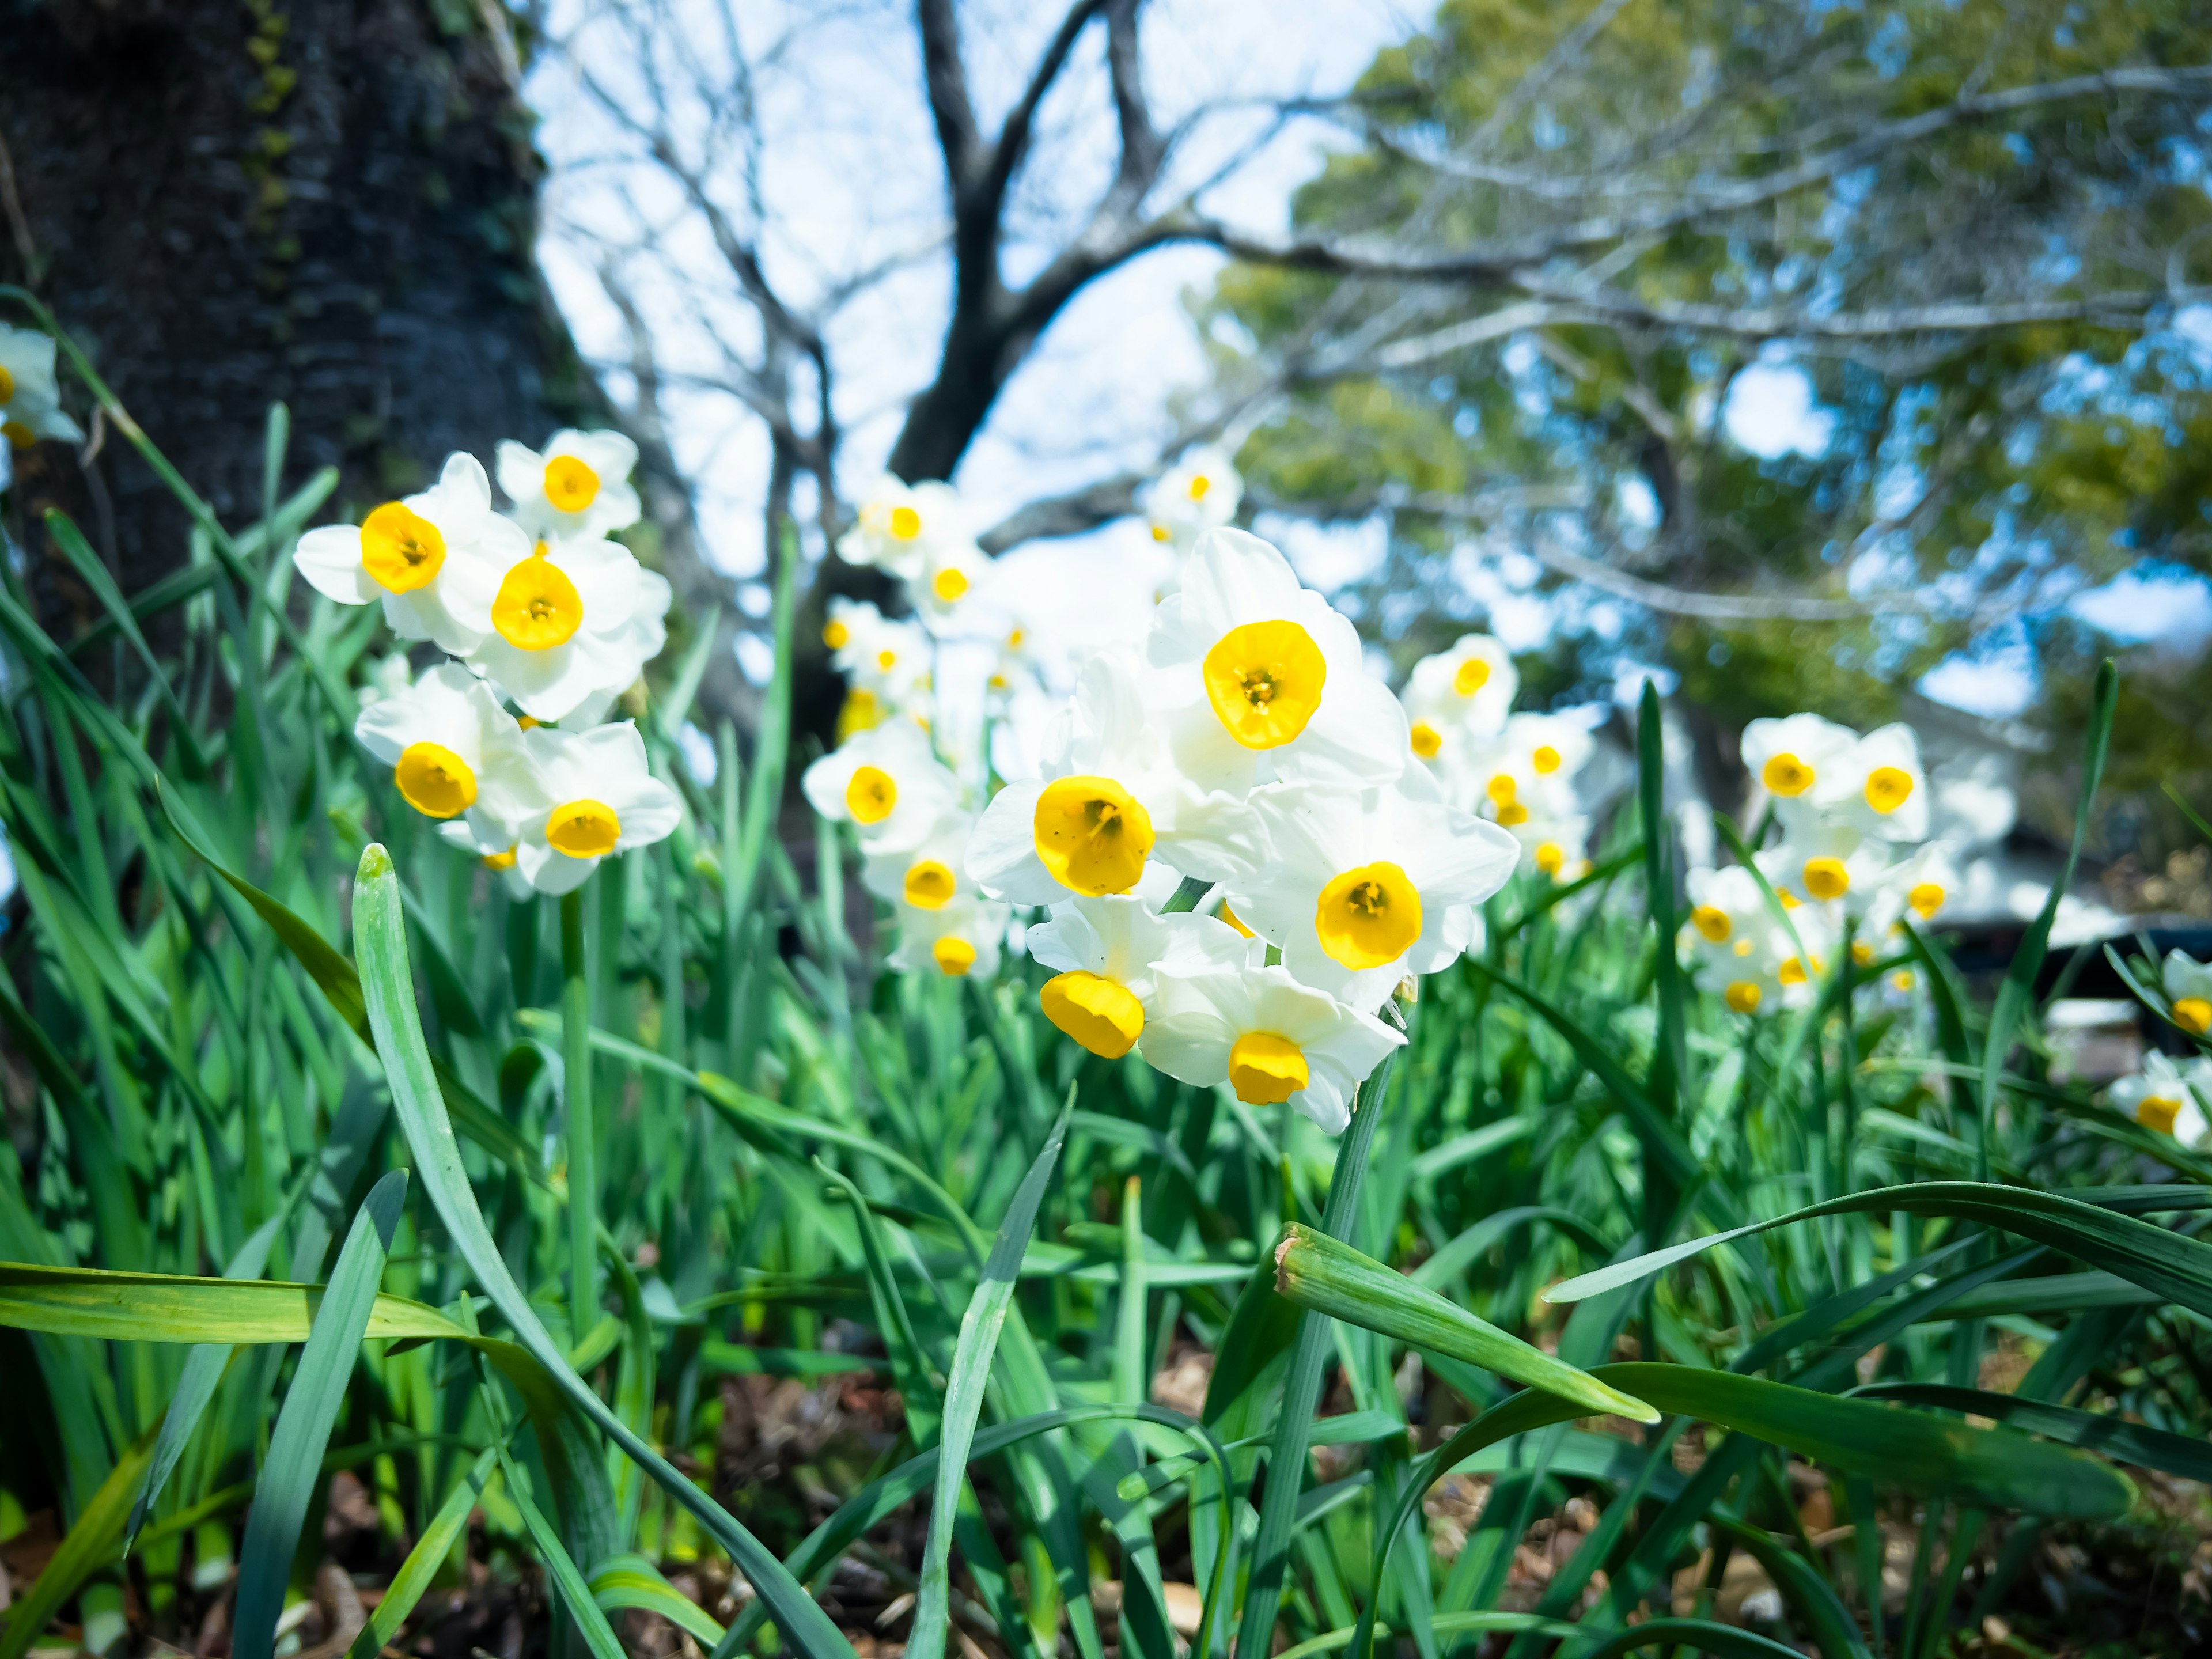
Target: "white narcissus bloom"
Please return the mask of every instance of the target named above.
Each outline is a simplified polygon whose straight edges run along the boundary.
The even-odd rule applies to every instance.
[[[1848,770],[1845,759],[1859,740],[1856,732],[1811,713],[1799,713],[1780,719],[1759,719],[1747,723],[1741,734],[1741,752],[1743,766],[1778,803],[1797,801],[1826,785],[1832,773]]]
[[[1177,770],[1200,790],[1240,793],[1280,776],[1382,783],[1403,771],[1410,744],[1404,711],[1385,686],[1367,673],[1357,630],[1318,593],[1303,588],[1281,553],[1260,538],[1231,528],[1202,535],[1182,573],[1181,590],[1163,601],[1156,611],[1146,647],[1152,672],[1146,694],[1165,732]]]
[[[988,979],[997,972],[1012,907],[969,895],[958,896],[935,909],[897,902],[898,944],[887,960],[890,968],[902,972],[933,971],[954,979],[974,973]]]
[[[495,808],[503,792],[512,791],[527,767],[520,728],[490,690],[460,665],[446,663],[364,710],[357,720],[354,735],[378,760],[393,768],[393,782],[404,800],[417,811],[441,822],[467,815],[476,839],[496,838],[501,831]]]
[[[1227,899],[1245,925],[1282,951],[1282,965],[1300,981],[1364,1010],[1377,1007],[1404,977],[1439,969],[1465,949],[1467,910],[1501,889],[1522,854],[1511,835],[1444,804],[1419,769],[1410,769],[1398,785],[1359,789],[1340,785],[1279,783],[1255,792],[1249,801],[1261,855],[1228,880]]]
[[[1160,1012],[1146,1030],[1142,1052],[1146,1062],[1178,1080],[1201,1088],[1227,1084],[1247,1104],[1289,1103],[1329,1133],[1340,1133],[1350,1122],[1352,1092],[1405,1037],[1383,1022],[1301,983],[1284,966],[1161,975]]]
[[[956,777],[938,760],[927,734],[911,720],[901,719],[859,734],[807,767],[800,784],[811,805],[825,818],[854,824],[864,847],[872,852],[896,852],[917,846],[957,802],[959,793]]]
[[[78,424],[61,410],[55,368],[56,341],[46,333],[0,324],[0,435],[12,449],[24,449],[43,439],[57,439],[82,443],[85,435]]]
[[[973,814],[956,809],[945,811],[911,847],[863,844],[862,881],[866,889],[890,902],[932,910],[941,908],[958,897],[976,897],[973,884],[965,876],[965,854],[975,821]]]
[[[2166,957],[2162,969],[2162,983],[2169,1000],[2171,1015],[2175,1024],[2201,1038],[2212,1031],[2212,964],[2200,963],[2184,951],[2173,950]]]
[[[380,506],[359,526],[322,526],[303,534],[293,555],[296,568],[316,591],[340,604],[359,605],[381,600],[386,622],[402,640],[430,640],[452,655],[467,657],[490,628],[486,610],[503,570],[530,556],[531,542],[520,527],[492,510],[489,481],[474,457],[457,453],[447,459],[438,483],[429,490]]]
[[[1749,1014],[1805,1000],[1810,985],[1799,946],[1814,955],[1816,974],[1825,963],[1831,935],[1826,923],[1814,908],[1778,896],[1790,925],[1778,921],[1752,871],[1740,866],[1690,872],[1686,883],[1691,906],[1680,941],[1689,948],[1698,980],[1737,1013]]]
[[[1145,508],[1154,539],[1187,551],[1202,532],[1229,525],[1234,519],[1242,497],[1243,482],[1226,451],[1211,444],[1190,451],[1157,480],[1146,495]]]
[[[1960,883],[1950,842],[1936,842],[1924,844],[1883,872],[1867,912],[1869,931],[1888,934],[1908,918],[1915,927],[1923,927],[1935,921]]]
[[[650,774],[644,742],[634,724],[623,721],[572,732],[539,726],[521,734],[527,766],[509,800],[495,804],[497,815],[512,814],[520,824],[514,852],[520,873],[537,891],[563,894],[580,885],[606,855],[659,842],[672,832],[682,817],[675,791]]]
[[[1142,670],[1129,653],[1109,650],[1089,659],[1079,673],[1076,694],[1047,740],[1041,777],[1003,787],[986,808],[969,850],[969,870],[984,892],[1020,904],[1052,904],[1077,894],[1095,896],[1138,890],[1155,868],[1150,860],[1214,881],[1249,860],[1255,851],[1243,805],[1228,794],[1200,793],[1176,769],[1138,684]]]
[[[447,601],[457,619],[477,634],[476,645],[465,654],[470,664],[532,718],[543,721],[599,718],[665,644],[665,616],[673,596],[665,578],[643,568],[629,550],[603,539],[537,544],[502,567],[476,569]]]
[[[988,571],[990,562],[973,541],[957,538],[933,544],[925,556],[922,566],[908,586],[909,598],[916,614],[936,623],[947,622],[961,611]]]
[[[887,474],[875,482],[860,499],[855,525],[839,538],[836,551],[849,564],[877,567],[909,582],[921,574],[932,551],[939,544],[962,538],[962,507],[957,492],[947,483],[928,480],[911,486]]]
[[[1824,768],[1810,790],[1796,798],[1795,805],[1779,809],[1786,823],[1793,811],[1802,815],[1807,809],[1827,819],[1890,841],[1916,842],[1923,839],[1928,832],[1929,790],[1919,755],[1917,732],[1908,724],[1894,723],[1864,735]]]
[[[2195,1146],[2205,1134],[2208,1123],[2203,1104],[2192,1084],[2212,1086],[2212,1070],[2196,1061],[2185,1071],[2164,1054],[2152,1053],[2146,1057],[2142,1072],[2111,1084],[2108,1096],[2113,1106],[2148,1128],[2172,1135],[2185,1146]]]
[[[1410,741],[1413,751],[1425,760],[1432,759],[1455,730],[1488,735],[1503,730],[1518,688],[1518,673],[1504,646],[1488,635],[1463,635],[1449,649],[1419,660],[1410,673],[1402,701],[1411,723]]]
[[[496,453],[497,483],[514,505],[514,515],[533,538],[549,541],[595,540],[638,522],[641,501],[629,477],[638,459],[634,441],[619,432],[564,429],[556,433],[540,453],[513,441],[501,441]]]
[[[1846,822],[1814,820],[1792,824],[1782,843],[1756,855],[1759,866],[1778,892],[1816,904],[1840,904],[1841,913],[1856,917],[1867,915],[1889,879],[1892,848]]]
[[[1135,896],[1079,897],[1053,908],[1049,920],[1030,929],[1025,941],[1030,953],[1039,963],[1058,971],[1040,990],[1040,1007],[1053,1024],[1088,1050],[1108,1059],[1119,1058],[1136,1043],[1158,1010],[1163,975],[1234,971],[1252,963],[1258,946],[1223,921],[1193,914],[1159,915]]]

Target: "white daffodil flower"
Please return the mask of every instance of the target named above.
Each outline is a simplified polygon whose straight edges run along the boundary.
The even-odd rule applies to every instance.
[[[635,441],[619,432],[564,429],[555,434],[540,453],[512,440],[501,442],[496,453],[497,482],[514,506],[514,515],[533,539],[557,543],[573,540],[597,540],[637,523],[641,509],[639,494],[629,480],[638,458]]]
[[[676,792],[650,774],[644,742],[634,723],[622,721],[573,732],[539,726],[521,734],[527,766],[510,800],[494,804],[495,816],[514,815],[520,825],[514,851],[520,873],[538,892],[558,895],[580,887],[606,855],[657,842],[673,831],[682,815]]]
[[[827,819],[854,824],[864,846],[872,852],[896,852],[918,846],[959,799],[957,780],[937,758],[927,734],[911,720],[901,719],[857,735],[805,769],[801,788],[814,810]]]
[[[46,333],[0,324],[0,435],[12,449],[27,449],[40,440],[55,439],[82,444],[86,435],[77,423],[61,410],[55,368],[57,342]]]
[[[487,611],[501,572],[530,556],[531,543],[519,526],[492,511],[489,481],[474,457],[457,453],[448,458],[437,484],[427,491],[378,507],[358,526],[337,526],[313,529],[302,536],[294,553],[295,567],[316,591],[340,604],[356,606],[380,600],[386,624],[403,640],[430,640],[452,655],[465,657],[476,649],[490,626]]]
[[[969,869],[987,894],[1024,905],[1054,904],[1073,895],[1097,896],[1138,890],[1159,864],[1216,882],[1254,855],[1249,816],[1233,796],[1200,793],[1178,771],[1139,687],[1141,668],[1127,653],[1109,650],[1089,659],[1079,673],[1076,694],[1048,736],[1041,777],[1003,787],[986,808],[969,849]]]
[[[933,682],[930,635],[914,622],[884,618],[874,603],[832,598],[823,632],[823,643],[831,652],[831,665],[848,680],[848,691],[836,723],[836,740],[841,744],[857,732],[873,729],[918,703]]]
[[[1340,1134],[1350,1122],[1352,1095],[1389,1052],[1404,1043],[1404,1036],[1378,1019],[1297,981],[1285,967],[1161,975],[1158,1015],[1145,1029],[1141,1051],[1147,1063],[1180,1081],[1203,1088],[1227,1084],[1248,1105],[1288,1103],[1325,1131]]]
[[[1909,918],[1913,926],[1923,927],[1934,921],[1960,887],[1960,880],[1950,842],[1936,842],[1925,843],[1884,871],[1867,911],[1869,931],[1883,935],[1897,930],[1899,923]]]
[[[1255,792],[1249,802],[1261,856],[1229,880],[1226,898],[1245,925],[1282,951],[1282,964],[1301,981],[1364,1010],[1377,1007],[1405,976],[1436,971],[1465,949],[1465,911],[1501,889],[1522,854],[1512,836],[1444,804],[1419,769],[1411,769],[1399,785],[1360,789],[1336,785],[1279,783]]]
[[[876,844],[863,844],[862,884],[887,902],[931,910],[941,908],[957,897],[976,897],[974,886],[965,875],[965,854],[974,825],[974,814],[956,809],[945,811],[911,847],[885,847]]]
[[[1091,1052],[1109,1059],[1120,1058],[1133,1046],[1158,1010],[1161,975],[1231,972],[1254,965],[1258,948],[1249,936],[1212,917],[1192,914],[1158,915],[1138,896],[1079,897],[1054,907],[1049,920],[1030,929],[1025,942],[1032,957],[1057,974],[1040,989],[1040,1007],[1054,1025]]]
[[[836,551],[848,564],[878,567],[904,580],[912,581],[921,575],[933,548],[963,538],[963,509],[957,492],[948,483],[928,480],[911,486],[887,474],[875,482],[860,499],[855,525],[839,538]]]
[[[917,615],[931,622],[943,624],[963,612],[991,564],[972,540],[956,538],[933,544],[927,552],[921,568],[908,586],[909,600]]]
[[[2113,1082],[2107,1094],[2112,1105],[2140,1124],[2162,1133],[2172,1134],[2185,1146],[2195,1146],[2206,1134],[2208,1122],[2203,1105],[2192,1082],[2212,1082],[2200,1061],[2188,1068],[2199,1075],[2194,1079],[2165,1054],[2153,1053],[2146,1056],[2142,1072]]]
[[[504,567],[475,571],[447,601],[457,619],[477,634],[477,643],[465,655],[471,665],[534,719],[544,722],[603,714],[614,697],[629,688],[665,643],[665,616],[673,595],[665,578],[643,568],[627,549],[604,540],[536,544]]]
[[[2200,963],[2184,951],[2174,950],[2168,952],[2162,965],[2161,981],[2169,1000],[2171,1015],[2175,1024],[2201,1038],[2212,1031],[2212,964]]]
[[[1146,495],[1144,507],[1154,541],[1172,544],[1179,551],[1188,551],[1203,532],[1227,526],[1233,520],[1242,499],[1243,482],[1226,451],[1211,444],[1191,450],[1155,482]]]
[[[1525,851],[1531,866],[1556,881],[1577,879],[1588,864],[1587,846],[1592,822],[1586,814],[1568,815],[1531,819],[1515,824],[1508,830]]]
[[[1462,730],[1485,735],[1503,731],[1519,685],[1517,671],[1504,645],[1487,635],[1463,635],[1447,650],[1420,659],[1413,666],[1402,700],[1411,724],[1410,741],[1413,752],[1425,759],[1434,758],[1452,732]]]
[[[1005,936],[1011,919],[1011,907],[968,894],[933,908],[897,903],[898,943],[888,958],[889,966],[902,972],[933,971],[947,977],[960,978],[974,973],[988,979],[998,972]]]
[[[1816,905],[1838,905],[1841,915],[1866,917],[1885,887],[1893,863],[1890,846],[1845,822],[1814,819],[1790,825],[1783,842],[1758,854],[1756,862],[1779,894]]]
[[[1800,800],[1823,785],[1832,773],[1845,769],[1845,759],[1859,740],[1856,732],[1811,713],[1799,713],[1780,719],[1755,719],[1744,726],[1740,750],[1744,766],[1778,805]]]
[[[1156,708],[1177,769],[1197,789],[1239,794],[1281,775],[1368,783],[1389,781],[1404,769],[1411,745],[1404,710],[1382,684],[1367,673],[1357,630],[1319,594],[1302,587],[1281,552],[1256,537],[1231,528],[1202,535],[1183,571],[1181,589],[1158,605],[1146,646],[1152,674],[1146,700]]]
[[[356,721],[354,735],[379,761],[393,767],[393,783],[409,805],[428,817],[443,821],[470,815],[471,831],[480,838],[499,835],[495,804],[527,768],[520,728],[489,688],[459,664],[446,663],[364,710]]]
[[[1897,722],[1863,736],[1824,767],[1811,788],[1777,809],[1786,823],[1809,812],[1892,842],[1917,842],[1928,833],[1930,791],[1920,758],[1917,732],[1908,725]]]

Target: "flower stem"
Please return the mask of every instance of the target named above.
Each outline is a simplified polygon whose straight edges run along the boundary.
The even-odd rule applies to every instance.
[[[581,1342],[595,1322],[598,1303],[595,1284],[597,1204],[596,1152],[592,1095],[592,1060],[589,1041],[591,1010],[590,977],[583,926],[583,888],[562,895],[560,908],[563,978],[562,998],[563,1104],[568,1144],[567,1167],[571,1262],[570,1287],[571,1344]]]

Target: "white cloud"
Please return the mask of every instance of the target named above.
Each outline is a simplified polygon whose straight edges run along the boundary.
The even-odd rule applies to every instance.
[[[2075,616],[2118,639],[2136,642],[2157,642],[2184,650],[2196,649],[2212,635],[2212,586],[2202,576],[2172,569],[2143,574],[2128,571],[2104,586],[2078,594],[2068,607]]]

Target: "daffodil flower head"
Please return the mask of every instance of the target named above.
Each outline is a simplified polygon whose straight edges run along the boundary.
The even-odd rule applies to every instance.
[[[1448,649],[1416,662],[1407,682],[1403,702],[1414,728],[1416,754],[1431,743],[1440,747],[1453,732],[1462,730],[1485,735],[1503,731],[1518,689],[1518,674],[1509,653],[1499,641],[1487,635],[1463,635]]]
[[[970,872],[983,892],[1020,904],[1054,904],[1075,895],[1094,896],[1146,890],[1146,883],[1165,880],[1171,891],[1173,871],[1213,878],[1251,854],[1248,818],[1240,802],[1226,795],[1200,793],[1177,772],[1139,686],[1143,669],[1129,653],[1107,650],[1088,659],[1079,672],[1076,694],[1048,736],[1041,777],[1009,784],[987,806],[969,852]]]
[[[0,440],[9,449],[26,449],[40,440],[55,439],[82,443],[85,434],[61,408],[55,368],[56,341],[46,333],[0,324]]]
[[[1949,842],[1934,842],[1922,845],[1881,872],[1866,912],[1869,933],[1886,935],[1902,921],[1921,928],[1935,922],[1960,889],[1960,880]]]
[[[374,507],[360,526],[320,526],[302,536],[293,555],[296,569],[318,592],[340,604],[356,606],[381,601],[386,622],[402,640],[429,640],[453,656],[470,656],[489,630],[489,600],[502,571],[531,555],[531,543],[520,527],[492,511],[489,481],[474,457],[459,453],[450,457],[433,489]]]
[[[848,720],[840,718],[845,734],[870,728],[916,705],[928,688],[933,675],[930,635],[915,622],[885,618],[873,603],[832,598],[822,636],[831,654],[831,664],[849,681]]]
[[[974,610],[973,596],[988,573],[989,562],[972,541],[958,538],[933,544],[926,553],[921,568],[908,585],[908,599],[917,616],[940,625]]]
[[[969,894],[957,896],[940,907],[925,908],[901,902],[896,905],[898,942],[887,961],[895,970],[955,978],[994,976],[999,969],[1003,944],[1011,918],[1011,906]]]
[[[923,574],[933,550],[943,544],[962,538],[963,514],[958,495],[949,483],[928,480],[911,486],[887,474],[875,482],[860,499],[854,525],[839,538],[836,551],[849,564],[878,568],[903,580],[914,581]]]
[[[2161,981],[2169,1000],[2171,1016],[2177,1025],[2201,1038],[2212,1032],[2212,964],[2200,963],[2183,951],[2176,950],[2168,952],[2162,965]]]
[[[1243,793],[1279,776],[1385,782],[1405,769],[1412,742],[1404,711],[1382,684],[1367,672],[1356,629],[1319,594],[1304,588],[1279,550],[1255,536],[1224,527],[1202,535],[1184,569],[1180,589],[1157,606],[1146,647],[1152,671],[1146,699],[1158,709],[1178,770],[1200,790]]]
[[[1891,842],[1917,842],[1926,837],[1930,792],[1919,755],[1917,732],[1908,725],[1896,722],[1861,737],[1828,765],[1823,775],[1801,800],[1814,812]],[[1780,809],[1787,823],[1791,809]]]
[[[1784,811],[1789,803],[1804,801],[1808,806],[1814,790],[1832,790],[1858,738],[1851,730],[1810,713],[1801,713],[1781,718],[1751,720],[1743,730],[1741,745],[1741,761],[1751,775]]]
[[[1338,1134],[1349,1124],[1353,1092],[1387,1054],[1404,1042],[1403,1036],[1378,1019],[1300,982],[1283,966],[1160,974],[1158,1014],[1146,1025],[1140,1050],[1148,1063],[1177,1080],[1201,1088],[1227,1085],[1248,1105],[1285,1101],[1327,1132]]]
[[[619,432],[564,429],[555,434],[540,452],[509,440],[501,442],[496,453],[497,482],[514,505],[514,515],[534,540],[598,540],[638,522],[641,499],[629,478],[637,462],[635,441]]]
[[[1155,540],[1173,544],[1178,550],[1188,551],[1203,532],[1227,526],[1234,520],[1242,499],[1243,482],[1226,451],[1211,444],[1191,450],[1155,482],[1145,496],[1144,509]]]
[[[974,885],[965,876],[966,849],[973,828],[974,814],[951,807],[910,847],[863,846],[862,880],[866,888],[888,902],[923,909],[940,909],[960,896],[975,897]]]
[[[673,596],[665,578],[643,568],[628,549],[605,540],[574,540],[556,544],[541,541],[501,568],[476,567],[450,599],[456,615],[478,635],[468,662],[532,718],[548,722],[601,715],[615,696],[629,688],[665,643],[665,617]]]
[[[1892,848],[1845,820],[1814,818],[1790,823],[1784,842],[1757,855],[1758,866],[1785,902],[1832,908],[1832,916],[1869,917],[1881,904],[1893,866]]]
[[[409,805],[422,815],[444,822],[473,812],[488,834],[498,795],[526,766],[520,728],[489,688],[458,664],[446,663],[430,670],[421,679],[367,708],[356,720],[356,737],[379,761],[392,767],[394,786]]]
[[[910,720],[898,719],[856,736],[810,765],[800,780],[803,792],[817,813],[832,821],[854,824],[866,849],[872,853],[892,853],[918,847],[959,801],[957,781],[936,757],[926,733]]]
[[[1227,883],[1227,900],[1253,932],[1282,951],[1282,965],[1301,981],[1360,1008],[1376,1008],[1405,976],[1436,971],[1462,952],[1468,910],[1502,888],[1522,854],[1512,835],[1446,805],[1419,769],[1410,769],[1399,783],[1362,789],[1342,785],[1282,783],[1255,791],[1249,803],[1262,855]]]
[[[1029,930],[1025,943],[1031,957],[1056,973],[1040,990],[1040,1006],[1051,1023],[1091,1052],[1113,1060],[1134,1046],[1158,1006],[1163,975],[1230,971],[1255,964],[1259,947],[1221,920],[1194,914],[1159,915],[1140,897],[1080,897],[1053,907],[1049,919]]]
[[[2184,1069],[2166,1055],[2154,1052],[2146,1056],[2142,1071],[2112,1084],[2107,1095],[2113,1107],[2148,1128],[2171,1135],[2185,1146],[2195,1146],[2204,1138],[2208,1126],[2203,1091],[2212,1087],[2212,1068],[2200,1060]]]
[[[524,791],[528,805],[514,851],[520,873],[538,892],[560,895],[580,886],[605,856],[660,841],[672,831],[682,817],[675,791],[650,774],[644,742],[635,725],[624,720],[574,732],[539,726],[521,734],[529,769]]]
[[[1740,866],[1691,872],[1686,882],[1690,905],[1677,945],[1687,953],[1698,984],[1719,997],[1734,1012],[1747,1015],[1807,1003],[1813,979],[1824,970],[1835,934],[1821,908],[1780,897],[1787,924],[1778,919],[1752,870]]]

